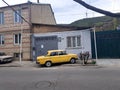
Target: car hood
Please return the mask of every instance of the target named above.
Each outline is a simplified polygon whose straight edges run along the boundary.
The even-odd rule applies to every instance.
[[[45,56],[39,56],[36,58],[43,58],[47,56]]]
[[[7,55],[5,56],[0,56],[0,59],[8,58],[12,58],[12,56]]]

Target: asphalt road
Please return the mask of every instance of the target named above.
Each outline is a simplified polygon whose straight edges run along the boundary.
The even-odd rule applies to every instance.
[[[1,67],[0,70],[0,90],[120,90],[120,67],[108,67],[90,66],[77,66],[73,67],[69,66],[54,66],[50,68],[40,67],[23,67],[25,68],[19,67]]]

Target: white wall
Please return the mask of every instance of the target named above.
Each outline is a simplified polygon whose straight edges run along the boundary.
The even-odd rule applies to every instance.
[[[91,41],[90,30],[86,29],[88,30],[78,30],[70,31],[58,32],[44,33],[45,34],[41,33],[39,34],[35,34],[33,35],[37,37],[38,35],[39,37],[42,36],[48,36],[57,35],[59,40],[60,38],[61,38],[61,42],[59,41],[58,44],[58,49],[66,50],[68,53],[74,53],[79,55],[81,51],[82,52],[89,51],[91,56]],[[82,43],[81,47],[77,48],[67,48],[67,42],[66,37],[69,36],[79,36],[77,35],[81,35],[81,43]]]

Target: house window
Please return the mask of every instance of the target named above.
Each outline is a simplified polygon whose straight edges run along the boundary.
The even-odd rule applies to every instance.
[[[14,44],[16,45],[20,45],[21,43],[21,34],[20,33],[18,34],[14,34]]]
[[[70,36],[68,37],[67,38],[67,47],[69,48],[80,47],[81,45],[81,36]]]
[[[0,24],[4,24],[4,13],[2,12],[0,12]]]
[[[4,45],[4,35],[0,35],[0,45]]]
[[[20,53],[14,53],[14,57],[17,58],[19,58],[20,57]],[[21,56],[23,59],[23,53],[21,53]]]
[[[21,15],[21,10],[17,10],[14,12],[14,21],[15,23],[20,23],[22,19],[21,18],[19,15]],[[20,14],[18,15],[18,14]]]

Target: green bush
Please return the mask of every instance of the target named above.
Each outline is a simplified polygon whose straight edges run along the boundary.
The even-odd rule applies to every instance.
[[[94,60],[93,59],[92,64],[96,64],[96,61]]]

